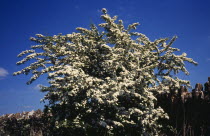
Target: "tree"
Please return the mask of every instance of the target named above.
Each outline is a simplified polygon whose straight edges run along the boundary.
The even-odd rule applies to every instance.
[[[155,106],[156,100],[155,95],[172,88],[176,88],[183,84],[189,86],[189,81],[179,79],[176,74],[181,71],[188,75],[189,73],[185,67],[185,62],[197,64],[193,59],[186,57],[186,53],[179,55],[173,53],[180,50],[171,46],[177,37],[173,37],[169,42],[168,38],[155,40],[154,42],[150,41],[144,34],[134,31],[140,23],[134,23],[125,28],[122,20],[117,20],[117,16],[111,17],[107,13],[107,9],[102,9],[103,14],[101,16],[104,22],[98,25],[105,31],[101,31],[96,26],[92,24],[89,29],[79,27],[75,29],[79,32],[64,35],[60,34],[53,36],[44,36],[38,33],[35,39],[33,36],[30,40],[37,43],[39,45],[31,46],[31,50],[24,51],[17,56],[20,57],[29,53],[27,56],[17,63],[17,65],[23,64],[28,61],[30,61],[30,65],[19,71],[14,73],[15,75],[32,73],[33,77],[26,83],[29,84],[45,73],[49,82],[49,86],[41,86],[41,92],[47,92],[43,100],[48,100],[49,104],[45,106],[45,111],[53,114],[52,119],[56,128],[62,130],[66,129],[72,133],[81,133],[85,135],[92,133],[96,134],[103,133],[121,135],[131,134],[140,135],[159,135],[163,129],[163,125],[160,120],[169,118],[161,107]],[[32,62],[29,60],[35,60]]]

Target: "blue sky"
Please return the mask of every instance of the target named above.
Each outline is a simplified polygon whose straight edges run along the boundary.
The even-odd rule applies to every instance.
[[[40,103],[40,99],[45,95],[39,91],[37,86],[38,84],[47,83],[44,77],[30,85],[26,85],[26,83],[30,77],[24,75],[12,77],[12,73],[18,71],[25,66],[16,66],[16,62],[19,60],[16,56],[22,51],[31,48],[29,47],[35,43],[30,42],[29,38],[37,33],[47,35],[54,35],[60,33],[66,34],[71,33],[75,30],[76,27],[88,27],[91,22],[96,24],[100,23],[100,10],[106,7],[110,15],[118,15],[119,19],[124,20],[125,25],[135,22],[139,22],[141,24],[137,30],[147,35],[152,40],[160,38],[178,36],[177,40],[173,46],[181,49],[182,52],[186,52],[188,56],[194,58],[199,64],[198,66],[188,65],[186,66],[191,74],[190,76],[179,75],[183,78],[191,81],[192,86],[194,86],[196,82],[205,83],[210,75],[210,0],[105,0],[102,1],[98,0],[59,0],[38,0],[34,1],[30,0],[0,0],[0,32],[1,30],[0,37],[0,115],[7,113],[11,113],[34,110],[44,107]]]

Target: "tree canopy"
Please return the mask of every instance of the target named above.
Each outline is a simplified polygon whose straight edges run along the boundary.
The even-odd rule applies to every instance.
[[[180,79],[177,75],[180,72],[184,72],[187,76],[189,73],[185,67],[185,61],[197,65],[197,63],[187,56],[186,52],[176,56],[175,52],[181,50],[171,47],[177,37],[175,36],[170,40],[167,38],[161,38],[151,42],[146,35],[135,31],[139,23],[134,23],[125,28],[122,20],[117,20],[117,16],[112,17],[108,14],[106,9],[102,9],[102,13],[101,17],[104,22],[97,25],[91,24],[89,29],[78,27],[76,32],[64,35],[60,34],[52,36],[46,36],[39,34],[29,39],[38,45],[31,46],[31,49],[21,52],[18,57],[26,56],[16,64],[18,65],[23,64],[29,61],[30,65],[19,71],[14,73],[14,75],[25,74],[32,74],[31,78],[26,84],[30,84],[42,75],[46,74],[49,82],[49,86],[42,86],[41,91],[47,93],[43,99],[50,101],[45,107],[45,111],[53,115],[53,120],[57,129],[62,128],[67,128],[73,133],[81,133],[87,135],[91,133],[100,133],[128,135],[132,133],[136,135],[158,135],[164,127],[160,120],[169,118],[161,107],[155,106],[157,99],[154,95],[172,89],[177,88],[181,85],[189,86],[189,81]]]

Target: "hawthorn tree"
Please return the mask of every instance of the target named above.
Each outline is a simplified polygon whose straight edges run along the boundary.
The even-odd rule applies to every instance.
[[[50,101],[45,107],[45,112],[52,114],[52,121],[57,129],[65,129],[72,133],[85,135],[102,133],[106,134],[127,135],[131,134],[140,135],[159,135],[163,129],[163,124],[159,121],[162,119],[167,119],[168,117],[161,107],[154,106],[157,100],[154,95],[165,91],[171,88],[177,88],[183,84],[189,86],[189,81],[183,80],[176,76],[181,71],[188,75],[189,73],[185,67],[185,62],[197,64],[193,59],[187,57],[186,52],[176,56],[175,52],[180,50],[171,46],[177,37],[173,37],[170,41],[168,38],[162,38],[151,42],[144,34],[134,31],[140,23],[134,23],[125,28],[122,20],[117,20],[117,16],[112,17],[108,15],[106,9],[102,9],[102,13],[101,17],[104,22],[98,25],[103,31],[95,25],[91,25],[89,29],[78,27],[76,32],[64,35],[60,34],[52,36],[45,36],[41,34],[37,34],[35,38],[29,39],[38,45],[31,46],[31,50],[27,50],[20,53],[18,57],[28,54],[21,61],[17,62],[17,65],[30,61],[30,65],[19,71],[14,73],[15,75],[32,73],[33,77],[26,83],[29,84],[45,73],[49,82],[49,86],[42,86],[41,91],[47,93],[43,99]]]

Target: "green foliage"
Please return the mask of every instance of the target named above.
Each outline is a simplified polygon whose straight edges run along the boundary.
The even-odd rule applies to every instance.
[[[102,9],[103,14],[101,16],[104,22],[98,25],[105,30],[101,32],[95,25],[91,25],[90,29],[78,27],[76,32],[66,35],[44,36],[38,33],[35,38],[30,38],[38,45],[31,46],[31,50],[24,51],[17,56],[20,57],[29,53],[29,54],[16,64],[23,64],[31,59],[35,61],[20,71],[14,73],[14,75],[33,73],[33,77],[26,83],[30,84],[40,76],[46,73],[50,86],[42,86],[42,91],[47,93],[43,100],[49,100],[49,104],[46,105],[45,112],[49,112],[53,115],[51,119],[57,129],[65,129],[74,133],[81,133],[84,135],[98,134],[121,135],[159,135],[163,129],[163,125],[160,120],[167,119],[168,117],[161,107],[155,107],[156,99],[155,94],[166,91],[170,88],[176,88],[183,84],[189,86],[189,81],[179,79],[176,75],[181,71],[188,75],[189,73],[185,67],[185,62],[196,64],[191,58],[186,57],[186,53],[179,55],[173,54],[180,49],[171,47],[176,38],[175,37],[168,41],[168,38],[155,40],[154,42],[150,41],[144,34],[134,31],[140,23],[134,23],[125,28],[122,20],[117,20],[117,16],[111,17],[107,13],[107,9]]]
[[[42,111],[41,110],[37,110],[37,111],[26,112],[13,114],[8,114],[1,116],[0,117],[0,135],[3,136],[28,136],[34,133],[39,134],[47,135],[49,132],[50,128],[52,128],[50,124],[48,122],[46,117],[42,115]],[[42,134],[43,130],[45,130],[44,133],[43,132]],[[35,136],[39,136],[41,135],[37,135]]]

